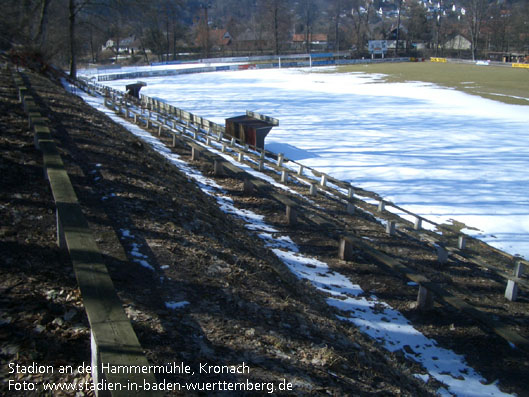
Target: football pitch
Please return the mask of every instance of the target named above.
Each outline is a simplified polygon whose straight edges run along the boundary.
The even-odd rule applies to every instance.
[[[438,84],[438,85],[459,90],[474,95],[478,95],[482,97],[499,101],[510,104],[529,105],[529,69],[506,66],[481,66],[473,64],[441,63],[427,61],[412,63],[389,63],[343,66],[338,67],[336,71],[345,73],[354,72],[384,74],[384,82],[402,82],[419,81]]]
[[[360,66],[337,74],[335,68],[272,69],[190,74],[147,78],[142,93],[155,98],[160,98],[172,105],[222,124],[226,118],[239,115],[247,109],[279,119],[281,124],[272,130],[265,141],[267,149],[359,187],[376,192],[386,199],[437,223],[467,225],[463,231],[508,252],[529,258],[529,215],[527,203],[529,181],[527,171],[529,152],[529,113],[526,106],[507,104],[462,92],[432,78],[433,71],[440,69],[439,76],[453,69],[470,71],[468,77],[461,74],[451,80],[466,85],[478,85],[476,76],[490,66],[438,65],[428,63],[421,64],[372,65],[378,68]],[[109,81],[111,88],[122,89],[136,79]],[[497,69],[510,75],[526,76],[528,70]],[[415,70],[420,70],[437,84],[422,82]]]

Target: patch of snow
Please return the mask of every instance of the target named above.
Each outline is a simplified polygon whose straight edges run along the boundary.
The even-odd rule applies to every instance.
[[[427,383],[430,377],[428,374],[414,374],[413,376],[421,380],[425,383]]]
[[[152,271],[155,271],[154,267],[147,262],[148,261],[135,259],[133,261],[140,264],[142,266]]]
[[[174,310],[182,308],[190,304],[188,301],[182,301],[178,302],[170,301],[169,302],[165,302],[165,304],[166,308]]]
[[[123,238],[134,238],[134,235],[131,235],[129,230],[127,229],[120,229],[120,233],[121,232]]]

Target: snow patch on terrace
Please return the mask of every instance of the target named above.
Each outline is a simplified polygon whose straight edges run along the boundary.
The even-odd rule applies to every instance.
[[[131,247],[132,247],[129,252],[129,255],[133,257],[133,261],[150,270],[154,272],[155,268],[145,259],[148,259],[148,256],[141,253],[140,251],[141,245],[135,242],[130,243]],[[120,229],[121,235],[121,239],[133,239],[136,237],[131,234],[129,230],[125,229]]]
[[[190,304],[188,301],[182,301],[178,302],[170,301],[169,302],[165,302],[165,304],[166,308],[174,310],[182,308]]]
[[[248,229],[262,231],[259,235],[265,243],[289,268],[299,278],[308,280],[318,289],[329,295],[326,303],[344,312],[339,318],[354,324],[362,331],[381,342],[388,351],[403,350],[407,357],[422,364],[429,374],[446,385],[450,393],[460,396],[508,396],[499,390],[495,384],[486,385],[484,379],[473,369],[467,365],[464,358],[449,350],[439,347],[435,341],[426,337],[416,330],[402,314],[385,303],[379,301],[373,295],[368,298],[362,296],[363,292],[360,286],[353,283],[346,277],[330,269],[328,265],[316,259],[302,255],[294,242],[287,235],[277,239],[273,233],[280,233],[265,222],[264,217],[253,212],[236,208],[224,190],[213,180],[204,176],[181,159],[156,138],[139,127],[120,118],[104,106],[101,98],[95,98],[80,92],[81,97],[90,105],[106,114],[152,147],[170,161],[196,183],[203,192],[215,198],[223,211],[243,219]],[[182,302],[166,302],[166,307],[176,309],[186,305]],[[129,231],[123,231],[122,236],[130,236]],[[420,374],[420,378],[426,381],[428,377]],[[446,390],[440,388],[439,393],[446,394]]]

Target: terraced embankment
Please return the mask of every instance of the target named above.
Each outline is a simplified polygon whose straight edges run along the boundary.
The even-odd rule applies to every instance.
[[[197,369],[200,362],[220,365],[248,363],[250,375],[167,375],[167,381],[224,381],[279,382],[284,379],[295,387],[291,395],[316,394],[350,395],[355,394],[428,394],[436,385],[426,385],[411,376],[418,369],[403,364],[401,356],[388,354],[378,348],[376,343],[338,320],[317,292],[291,275],[257,238],[246,231],[239,222],[221,212],[214,201],[200,192],[197,187],[146,146],[107,118],[47,79],[29,72],[27,78],[50,122],[50,127],[81,204],[133,327],[151,363],[183,362]],[[2,395],[29,395],[8,389],[9,363],[77,366],[90,360],[89,331],[68,257],[57,248],[53,202],[46,181],[42,178],[41,155],[37,152],[10,73],[3,69],[1,102],[2,144],[2,228],[1,243],[2,325]],[[88,380],[85,374],[67,375],[44,373],[19,375],[16,379],[34,382],[49,381]],[[190,304],[175,310],[170,303],[184,301]],[[149,264],[155,271],[141,265]]]
[[[167,376],[168,381],[240,381],[247,378],[254,382],[291,382],[294,389],[289,395],[323,394],[340,395],[428,395],[440,386],[434,379],[426,385],[412,375],[423,372],[419,365],[405,358],[403,351],[389,353],[349,323],[338,321],[337,312],[325,304],[325,296],[292,275],[255,234],[247,231],[241,221],[220,211],[215,200],[201,192],[196,185],[143,142],[49,80],[27,72],[28,79],[46,115],[79,198],[126,311],[151,363],[184,362],[197,369],[202,362],[220,365],[248,363],[250,375],[225,375]],[[88,361],[89,353],[88,331],[68,260],[55,246],[53,207],[46,183],[41,177],[40,162],[8,72],[3,72],[2,123],[2,172],[8,182],[2,192],[2,260],[3,304],[6,308],[2,329],[8,343],[2,346],[3,393],[8,377],[6,365],[10,362],[51,364]],[[473,279],[472,293],[496,315],[503,311],[506,324],[517,324],[521,334],[527,334],[527,302],[524,296],[515,304],[500,301],[504,285],[463,259],[451,260],[448,266],[439,266],[432,248],[405,234],[389,237],[376,219],[360,212],[350,218],[333,200],[321,195],[314,199],[318,205],[305,209],[309,218],[319,217],[336,223],[332,228],[318,228],[302,219],[295,227],[285,224],[282,207],[270,197],[243,194],[243,179],[226,176],[218,181],[240,208],[258,211],[283,234],[289,234],[306,254],[325,260],[333,269],[359,281],[364,290],[377,295],[408,314],[419,329],[462,354],[491,381],[499,377],[503,388],[523,394],[528,365],[525,355],[463,315],[439,305],[427,313],[412,312],[409,303],[415,300],[416,290],[405,279],[380,269],[365,251],[357,250],[353,260],[337,260],[339,236],[349,230],[369,239],[378,248],[437,277],[437,281],[460,288]],[[204,158],[192,163],[207,176],[213,176],[212,165]],[[187,160],[192,153],[189,146],[179,143],[173,150]],[[42,345],[51,340],[57,351],[50,355]],[[75,348],[69,341],[74,329],[79,330]],[[25,300],[42,302],[38,307],[22,304]],[[74,317],[68,306],[69,301],[77,307]],[[43,246],[50,254],[50,258],[40,255]],[[452,273],[460,277],[451,282]]]

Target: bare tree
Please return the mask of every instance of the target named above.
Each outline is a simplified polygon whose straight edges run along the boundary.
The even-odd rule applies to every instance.
[[[170,24],[170,29],[172,33],[172,42],[173,56],[173,60],[176,60],[177,54],[177,43],[179,39],[183,36],[183,30],[182,26],[179,21],[179,14],[181,11],[181,6],[180,2],[173,1],[168,4],[168,33],[169,31],[169,22]],[[168,38],[168,47],[169,45],[169,36]]]
[[[351,12],[351,15],[355,31],[357,51],[363,50],[365,45],[366,41],[372,39],[372,33],[370,23],[370,19],[373,12],[373,0],[354,0]]]
[[[34,41],[38,46],[42,48],[45,44],[47,37],[48,15],[48,11],[52,0],[41,0],[41,5],[39,21],[38,27],[39,26],[37,33],[34,39]]]
[[[397,21],[397,30],[396,35],[395,52],[395,56],[397,56],[398,52],[399,42],[400,38],[401,18],[401,13],[403,2],[403,0],[396,0],[397,4],[397,14],[398,12]]]
[[[69,48],[70,61],[69,64],[69,73],[70,77],[75,79],[77,76],[77,53],[78,49],[77,45],[76,28],[78,14],[86,7],[91,4],[92,0],[68,0],[68,26]]]
[[[76,47],[75,32],[75,28],[76,16],[78,11],[76,5],[76,0],[69,0],[69,30],[70,52],[70,77],[76,79],[77,73]]]
[[[482,25],[483,22],[486,16],[488,3],[487,0],[464,0],[463,4],[465,5],[465,16],[467,23],[471,40],[471,45],[472,59],[475,60],[479,43]]]
[[[289,9],[283,0],[261,0],[260,8],[264,26],[266,30],[270,33],[273,40],[274,54],[279,55],[282,48],[282,44],[286,39],[288,35],[291,21],[291,17]]]
[[[488,49],[494,49],[498,51],[508,51],[511,43],[511,36],[515,26],[516,26],[512,11],[499,5],[493,5],[490,10],[489,16],[487,24],[489,35],[487,42],[488,44]]]
[[[425,42],[431,40],[431,31],[429,26],[426,12],[425,8],[421,5],[417,3],[413,3],[409,5],[406,13],[407,17],[405,21],[406,26],[407,30],[407,36],[410,43],[414,41],[421,41]]]
[[[204,2],[199,5],[202,11],[202,15],[200,18],[200,23],[199,28],[201,41],[201,45],[203,50],[203,55],[205,58],[209,58],[210,44],[209,18],[208,13],[211,6],[211,2]]]
[[[42,24],[38,22],[39,12],[41,9],[41,0],[27,0],[23,1],[17,0],[4,0],[2,3],[2,14],[0,14],[0,38],[2,42],[2,48],[8,49],[16,45],[22,45],[26,47],[33,47],[39,33],[35,31],[35,26],[45,28],[46,17],[41,19]]]
[[[301,24],[305,38],[305,46],[307,53],[311,53],[311,46],[313,30],[316,20],[317,11],[317,7],[314,0],[302,0],[298,3],[299,5],[299,15]]]
[[[518,50],[526,53],[529,52],[529,34],[526,33],[529,31],[529,2],[522,2],[513,8],[512,12],[513,16],[512,32],[510,37],[513,47],[517,48]],[[529,60],[526,56],[527,62]]]
[[[331,20],[333,33],[334,37],[334,50],[339,52],[340,48],[340,39],[341,41],[340,32],[340,22],[342,18],[350,14],[352,7],[352,0],[332,0],[329,4],[328,13]]]

